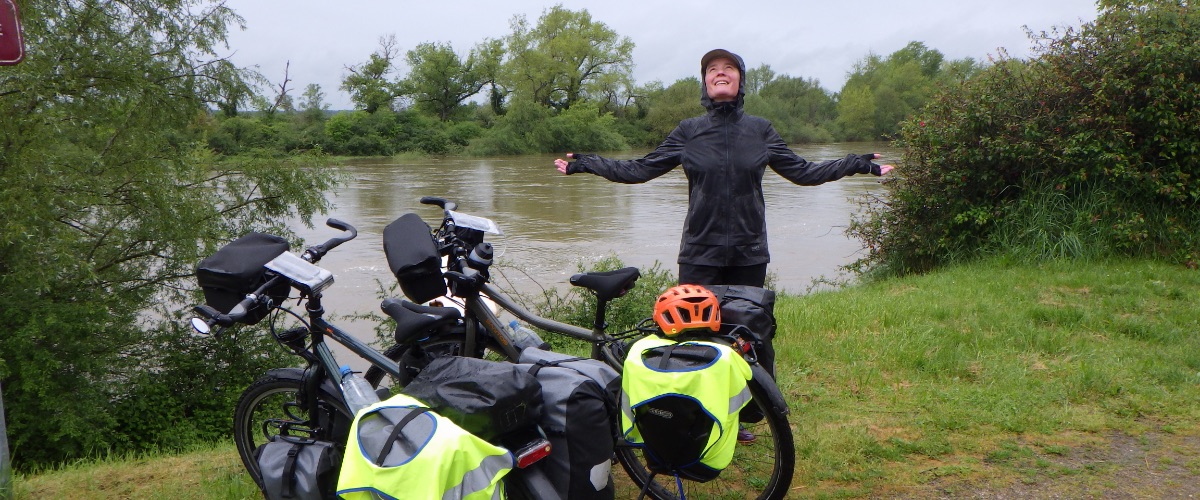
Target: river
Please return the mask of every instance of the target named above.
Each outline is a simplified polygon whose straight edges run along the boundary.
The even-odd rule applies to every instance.
[[[680,168],[645,184],[623,185],[588,174],[563,176],[553,168],[553,155],[482,158],[452,157],[408,160],[389,158],[349,159],[338,166],[351,180],[339,190],[329,194],[335,206],[329,213],[314,218],[315,228],[295,227],[309,245],[336,233],[322,223],[329,216],[349,222],[359,230],[359,237],[330,253],[320,264],[334,273],[336,284],[326,292],[326,308],[336,315],[376,311],[379,303],[377,283],[392,284],[381,245],[383,228],[398,216],[414,211],[434,227],[440,220],[440,209],[417,202],[423,196],[438,196],[458,202],[460,212],[492,218],[505,234],[488,238],[498,249],[496,284],[511,291],[530,292],[542,287],[563,287],[571,274],[606,256],[615,255],[628,265],[646,268],[658,263],[674,274],[687,198],[686,181]],[[819,186],[795,186],[768,169],[764,179],[771,261],[769,268],[778,289],[795,293],[805,293],[817,279],[844,277],[839,268],[863,256],[860,243],[843,234],[862,194],[882,191],[879,177],[858,175]],[[900,152],[884,142],[801,145],[793,149],[810,161],[840,158],[851,153],[880,152],[886,156],[878,162],[898,162]],[[363,339],[372,339],[371,326],[351,322],[346,329]],[[613,153],[612,158],[637,158],[645,152]]]

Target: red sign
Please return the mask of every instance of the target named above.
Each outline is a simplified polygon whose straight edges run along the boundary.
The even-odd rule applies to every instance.
[[[20,23],[16,6],[12,0],[0,0],[0,65],[14,65],[20,62],[24,56],[24,47]]]

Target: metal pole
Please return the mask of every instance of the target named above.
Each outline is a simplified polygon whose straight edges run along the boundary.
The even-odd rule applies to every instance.
[[[2,395],[2,389],[0,389],[0,500],[8,500],[13,498],[13,487],[11,475],[11,467],[8,449],[7,431],[5,423],[3,402]]]

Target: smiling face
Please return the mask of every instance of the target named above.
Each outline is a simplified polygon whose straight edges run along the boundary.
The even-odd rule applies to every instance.
[[[740,78],[739,68],[736,62],[728,58],[720,57],[710,61],[705,70],[705,82],[707,94],[711,100],[715,102],[732,101],[736,99],[739,90]]]

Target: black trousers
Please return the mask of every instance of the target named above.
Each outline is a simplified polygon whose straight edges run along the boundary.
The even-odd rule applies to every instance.
[[[679,263],[679,284],[710,285],[746,285],[760,287],[764,287],[766,277],[767,263],[748,266],[708,266]]]

